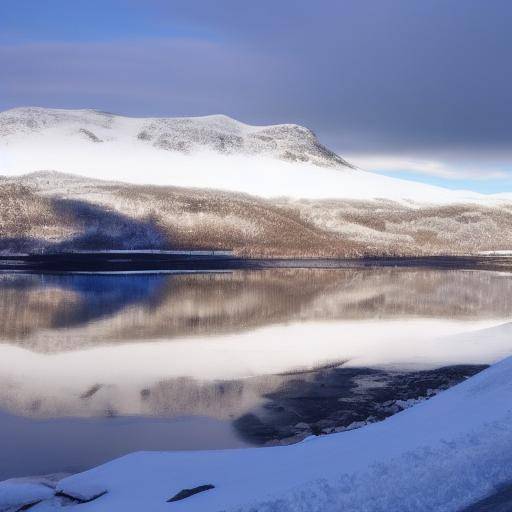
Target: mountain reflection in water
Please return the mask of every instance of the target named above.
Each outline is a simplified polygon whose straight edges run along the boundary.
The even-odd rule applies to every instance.
[[[395,388],[401,387],[404,399],[410,379],[404,384],[402,373],[462,364],[481,365],[512,353],[512,341],[472,333],[509,321],[512,308],[512,276],[497,272],[450,270],[376,268],[370,269],[276,269],[204,274],[162,275],[0,275],[0,413],[12,419],[0,424],[20,432],[17,442],[23,444],[21,431],[37,435],[37,422],[61,418],[58,431],[66,430],[67,418],[74,417],[68,428],[81,431],[76,422],[86,421],[90,432],[93,418],[98,418],[96,434],[90,434],[91,439],[107,439],[108,418],[128,417],[154,429],[153,420],[196,416],[246,427],[252,432],[244,438],[271,440],[273,431],[261,429],[258,423],[273,407],[287,432],[289,421],[300,422],[293,414],[307,414],[311,421],[316,412],[294,404],[329,391],[329,407],[333,408],[342,389],[346,418],[353,414],[345,405],[369,389],[379,389],[392,382]],[[477,370],[466,368],[438,374],[424,373],[420,379],[447,387]],[[116,454],[135,449],[156,448],[142,441],[152,436],[130,434],[130,443],[120,445]],[[228,431],[222,431],[222,443],[212,441],[211,447],[230,445]],[[176,448],[176,440],[156,443],[157,449]],[[12,426],[14,416],[24,421],[22,430]],[[368,414],[368,400],[374,400],[371,395],[361,407]],[[112,456],[111,446],[98,454]],[[286,412],[278,403],[285,396]],[[232,447],[243,443],[233,437]],[[387,400],[388,390],[378,395]],[[333,370],[314,370],[323,366]]]
[[[348,270],[278,269],[212,274],[158,275],[0,275],[0,339],[42,353],[76,350],[88,346],[149,339],[164,339],[205,334],[209,335],[243,331],[273,324],[308,321],[428,318],[438,318],[455,320],[509,318],[512,305],[512,277],[493,272],[385,268]]]

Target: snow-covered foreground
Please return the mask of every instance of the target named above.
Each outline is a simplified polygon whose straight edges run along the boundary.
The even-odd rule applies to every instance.
[[[143,510],[218,511],[222,510],[295,511],[334,511],[345,510],[378,511],[399,510],[404,511],[457,510],[492,491],[495,485],[512,478],[512,359],[508,358],[460,385],[428,401],[382,422],[358,430],[311,439],[297,445],[273,448],[181,453],[142,452],[129,455],[89,471],[61,480],[57,487],[67,494],[85,497],[106,491],[105,495],[79,507],[84,511],[138,511]],[[49,499],[33,509],[37,511],[59,509],[58,499],[51,498],[51,492],[36,485],[22,490]],[[181,490],[211,483],[216,488],[173,504],[165,501]],[[2,484],[3,501],[16,494],[16,482]]]
[[[341,510],[360,511],[456,511],[492,492],[496,486],[512,479],[512,358],[509,357],[452,389],[381,422],[356,430],[314,438],[292,446],[218,451],[180,452],[144,452],[134,453],[80,474],[65,478],[57,484],[57,490],[83,500],[104,493],[101,497],[80,505],[80,511],[162,511],[177,510],[186,512],[221,511],[295,512],[300,511],[337,512]],[[37,512],[58,510],[63,503],[47,485],[13,480],[0,484],[0,509],[6,510],[9,503],[14,507],[31,500],[44,499],[32,509]],[[211,483],[214,488],[174,503],[166,501],[180,491]],[[510,324],[480,332],[481,337],[510,336]]]

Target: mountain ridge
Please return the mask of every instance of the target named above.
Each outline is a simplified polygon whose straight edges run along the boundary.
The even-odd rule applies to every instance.
[[[187,154],[203,150],[208,150],[222,154],[261,155],[292,162],[307,162],[320,166],[341,168],[345,167],[353,169],[352,165],[322,144],[311,130],[296,124],[282,124],[257,126],[246,124],[223,114],[192,117],[133,117],[109,113],[91,109],[53,109],[38,107],[20,107],[0,112],[0,139],[39,134],[64,127],[63,136],[79,136],[92,143],[113,142],[119,140],[129,141],[133,144],[149,144],[156,148]]]

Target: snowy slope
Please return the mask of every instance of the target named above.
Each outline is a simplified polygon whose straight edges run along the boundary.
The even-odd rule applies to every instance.
[[[382,422],[351,431],[309,439],[299,444],[281,447],[203,452],[148,452],[134,453],[80,474],[63,479],[56,488],[70,495],[90,497],[107,491],[102,497],[79,506],[81,511],[162,511],[177,510],[185,512],[221,511],[296,512],[373,511],[456,511],[494,491],[495,486],[512,479],[512,358],[509,358],[457,386]],[[181,490],[211,483],[215,488],[175,503],[165,501]],[[32,509],[38,512],[60,509],[59,498],[49,498]],[[488,331],[482,331],[479,337],[508,336],[510,324]],[[15,495],[16,482],[0,483],[0,498]],[[37,495],[37,486],[30,492]]]
[[[241,192],[267,197],[336,198],[361,199],[381,198],[432,203],[477,202],[489,200],[486,196],[466,191],[450,191],[442,188],[381,176],[355,169],[340,157],[323,146],[309,129],[296,125],[250,126],[223,115],[192,118],[130,118],[89,110],[64,110],[33,108],[19,108],[0,113],[0,174],[11,176],[41,170],[51,170],[78,174],[93,178],[109,179],[141,184],[151,184],[209,188]],[[510,201],[507,196],[491,200],[502,202]]]

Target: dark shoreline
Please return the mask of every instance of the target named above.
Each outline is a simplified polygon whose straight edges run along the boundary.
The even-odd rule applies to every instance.
[[[347,368],[342,365],[317,369],[306,379],[300,375],[288,374],[277,390],[264,395],[265,403],[257,409],[249,412],[233,420],[233,425],[243,440],[258,446],[267,446],[297,443],[310,435],[323,435],[349,430],[382,420],[454,386],[487,368],[485,364],[460,364],[425,370],[390,370],[366,367]]]
[[[372,257],[337,259],[333,258],[246,258],[220,252],[206,251],[185,253],[135,251],[90,252],[53,253],[18,255],[0,255],[0,272],[8,272],[17,271],[41,273],[90,272],[110,272],[115,273],[138,272],[222,271],[231,270],[278,268],[305,268],[328,269],[389,267],[477,270],[499,270],[508,271],[512,269],[512,256],[426,256],[404,257]]]

